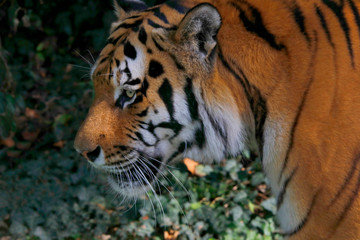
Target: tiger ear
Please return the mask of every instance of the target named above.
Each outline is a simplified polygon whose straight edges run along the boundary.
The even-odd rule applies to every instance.
[[[205,57],[208,57],[213,51],[217,43],[216,37],[221,25],[221,17],[216,8],[210,4],[206,3],[202,3],[189,10],[181,21],[177,30],[176,31],[174,38],[176,42],[196,51]]]
[[[120,20],[124,19],[126,16],[127,15],[123,8],[121,8],[117,2],[117,0],[113,0],[113,4],[116,17]]]
[[[133,11],[140,11],[144,10],[148,8],[146,4],[140,0],[121,0],[120,2],[120,6],[117,1],[118,0],[113,0],[113,2],[115,13],[117,17],[119,20],[123,20],[124,18],[128,17],[128,12]]]

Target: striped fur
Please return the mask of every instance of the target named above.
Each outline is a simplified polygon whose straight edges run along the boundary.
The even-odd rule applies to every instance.
[[[264,170],[277,201],[279,223],[285,235],[292,239],[360,239],[360,148],[360,24],[359,1],[351,0],[267,0],[209,0],[207,4],[197,5],[203,1],[189,0],[185,1],[172,1],[147,9],[138,0],[136,4],[141,11],[131,11],[127,13],[117,6],[119,20],[113,24],[109,38],[92,71],[95,93],[95,98],[88,115],[76,137],[75,148],[86,156],[95,167],[115,173],[116,177],[109,180],[114,189],[123,194],[135,196],[149,189],[166,164],[170,164],[187,157],[206,163],[237,155],[246,149],[257,152],[261,156]],[[133,175],[143,171],[142,179],[136,179]]]

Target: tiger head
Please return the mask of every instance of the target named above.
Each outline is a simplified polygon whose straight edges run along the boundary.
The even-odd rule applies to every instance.
[[[238,155],[253,138],[245,126],[253,124],[247,111],[239,109],[239,104],[235,104],[240,96],[229,96],[229,89],[222,87],[220,80],[221,74],[216,70],[217,54],[217,34],[221,25],[221,18],[215,7],[209,4],[199,4],[184,14],[178,9],[171,8],[167,5],[161,5],[142,11],[127,13],[116,5],[118,21],[113,23],[107,43],[91,71],[95,92],[94,100],[86,118],[78,132],[74,144],[77,151],[85,156],[93,166],[109,173],[108,181],[113,189],[126,196],[136,196],[147,191],[160,175],[164,166],[178,162],[187,156],[198,161],[220,160],[229,155]]]

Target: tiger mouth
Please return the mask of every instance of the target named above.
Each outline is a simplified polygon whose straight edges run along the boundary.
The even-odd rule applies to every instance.
[[[116,186],[124,189],[125,188],[145,188],[153,183],[156,179],[161,167],[161,161],[157,159],[151,160],[138,160],[134,161],[130,164],[125,167],[117,168],[117,171],[108,172],[110,184],[113,186],[115,182]]]

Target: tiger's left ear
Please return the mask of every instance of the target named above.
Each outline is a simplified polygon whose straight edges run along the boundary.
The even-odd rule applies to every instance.
[[[216,8],[210,4],[206,3],[202,3],[189,10],[180,23],[178,28],[175,33],[174,40],[178,43],[183,45],[191,50],[195,50],[201,55],[207,58],[213,51],[217,43],[216,37],[221,25],[221,17]]]
[[[142,11],[148,8],[146,4],[144,2],[137,0],[122,0],[120,1],[120,5],[118,4],[118,0],[113,0],[113,2],[115,13],[116,15],[119,20],[123,20],[124,18],[128,17],[128,12],[135,11]]]

